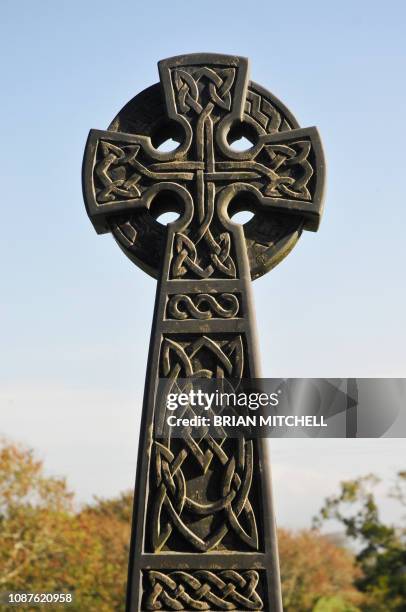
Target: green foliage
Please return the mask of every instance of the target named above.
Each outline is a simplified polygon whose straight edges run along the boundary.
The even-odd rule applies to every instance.
[[[380,482],[373,474],[353,480],[341,483],[341,489],[338,495],[327,498],[319,516],[315,521],[315,526],[320,526],[325,520],[334,519],[339,521],[344,525],[347,536],[355,541],[359,550],[355,560],[363,573],[354,583],[367,596],[361,610],[368,612],[406,612],[406,530],[405,525],[396,526],[384,524],[381,520],[379,510],[375,499],[374,488]],[[390,496],[398,501],[402,506],[406,506],[406,472],[399,472]]]
[[[318,602],[314,608],[312,612],[359,612],[360,609],[345,601],[340,597],[322,597]]]

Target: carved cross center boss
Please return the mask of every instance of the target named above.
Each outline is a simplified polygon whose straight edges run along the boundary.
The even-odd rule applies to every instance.
[[[164,378],[175,386],[177,380],[204,377],[235,379],[260,376],[249,282],[274,267],[293,248],[303,229],[317,230],[321,216],[324,175],[323,153],[316,128],[300,129],[292,114],[267,90],[248,80],[248,61],[242,57],[195,53],[159,62],[160,82],[140,93],[122,109],[106,131],[91,130],[86,147],[83,171],[84,198],[89,215],[98,233],[111,232],[129,258],[159,280],[152,332],[140,438],[127,595],[127,610],[258,610],[281,611],[280,584],[268,462],[263,441],[246,439],[172,439],[170,433],[163,439],[154,435],[153,417],[156,410],[158,380]],[[233,223],[232,215],[239,210],[251,210],[255,216],[243,226]],[[179,212],[179,219],[165,226],[157,222],[160,214],[167,211]],[[233,149],[233,141],[244,135],[253,145],[244,151]],[[159,145],[170,137],[180,144],[172,152],[159,151]]]

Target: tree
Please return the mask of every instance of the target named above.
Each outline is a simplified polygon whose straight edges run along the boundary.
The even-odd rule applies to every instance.
[[[124,607],[133,494],[129,492],[112,499],[98,499],[82,508],[76,508],[74,497],[64,479],[47,476],[43,465],[28,448],[2,440],[0,444],[0,591],[69,592],[74,594],[74,604],[69,607],[70,612],[121,612]],[[306,530],[296,533],[279,529],[279,543],[285,612],[355,612],[360,609],[370,612],[400,612],[404,599],[404,531],[381,524],[374,499],[367,491],[367,478],[343,484],[341,494],[326,500],[320,519],[337,518],[345,522],[347,533],[364,543],[354,562],[354,555],[317,531]],[[406,477],[403,472],[390,494],[406,507],[405,483]],[[345,513],[343,508],[349,506],[352,512]],[[356,586],[366,594],[366,598],[357,590]]]
[[[62,553],[60,535],[64,533],[69,516],[72,511],[72,494],[67,490],[65,480],[50,477],[46,479],[42,473],[42,463],[35,459],[32,452],[17,445],[9,444],[3,440],[0,449],[0,590],[24,589],[29,579],[35,582],[35,569],[46,564],[48,568],[54,567]]]
[[[353,585],[354,580],[359,573],[355,566],[353,556],[349,551],[339,547],[326,537],[310,530],[303,530],[297,534],[280,528],[278,535],[284,608],[285,612],[311,612],[315,609],[319,612],[335,611],[340,612],[352,612],[358,610],[355,606],[360,603],[362,598]],[[337,607],[340,598],[342,607]],[[330,603],[336,601],[335,607]]]
[[[381,519],[373,488],[380,482],[375,475],[368,475],[354,480],[342,482],[339,493],[326,499],[324,505],[315,521],[315,526],[319,527],[324,522],[331,519],[339,520],[344,526],[347,536],[355,541],[358,551],[356,557],[357,563],[362,572],[355,583],[361,592],[366,593],[366,599],[362,609],[369,612],[404,612],[406,608],[406,525],[397,526],[384,524]],[[394,486],[388,494],[395,499],[406,508],[406,472],[399,472]]]
[[[74,604],[69,608],[72,612],[93,611],[107,612],[123,610],[124,604],[129,535],[130,531],[128,503],[127,498],[105,502],[97,501],[93,507],[87,507],[80,511],[75,510],[73,495],[67,488],[65,479],[45,476],[42,462],[36,459],[32,451],[3,440],[0,447],[0,591],[59,592],[69,592],[74,594]],[[126,509],[120,514],[118,510],[123,502]],[[114,512],[107,512],[108,507],[115,508]]]

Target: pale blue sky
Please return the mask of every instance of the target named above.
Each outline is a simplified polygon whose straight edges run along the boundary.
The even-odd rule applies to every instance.
[[[276,269],[254,284],[264,376],[405,376],[405,195],[406,3],[399,1],[286,2],[192,1],[151,2],[98,0],[1,0],[0,11],[2,146],[0,150],[2,175],[1,306],[0,431],[37,447],[51,470],[66,474],[83,500],[93,493],[109,495],[132,486],[140,405],[155,287],[156,283],[125,258],[110,236],[97,237],[84,211],[79,171],[87,132],[91,127],[104,129],[125,102],[158,79],[157,60],[185,52],[212,51],[250,56],[252,78],[282,98],[303,126],[318,125],[324,144],[328,165],[328,187],[325,216],[318,234],[306,233],[290,256]],[[389,458],[382,468],[380,457],[385,441],[370,442],[369,460],[360,446],[346,456],[347,440],[329,444],[331,457],[338,452],[344,471],[363,471],[365,463],[388,472],[404,460],[403,443],[390,442]],[[292,440],[275,442],[275,478],[281,507],[293,507],[288,524],[306,522],[296,509],[303,496],[279,485],[281,470],[297,465],[298,483],[304,466],[302,449]],[[340,477],[340,470],[321,474],[324,484],[316,487],[315,497],[328,494]],[[321,442],[310,441],[304,455],[320,469]]]

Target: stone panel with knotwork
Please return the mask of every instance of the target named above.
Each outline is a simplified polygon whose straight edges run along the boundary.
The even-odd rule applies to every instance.
[[[198,551],[225,550],[242,551],[259,550],[258,528],[254,508],[257,497],[253,467],[254,463],[254,444],[252,440],[215,439],[207,433],[197,440],[191,433],[183,439],[172,439],[169,431],[167,437],[154,441],[150,487],[151,507],[151,547],[154,552],[162,550]],[[184,385],[189,380],[208,378],[239,380],[244,373],[244,345],[241,335],[225,339],[200,336],[193,340],[165,338],[162,344],[161,376],[168,379],[167,393],[184,392],[184,388],[179,386],[179,380]],[[199,487],[195,486],[199,477]]]
[[[167,310],[167,317],[179,320],[184,320],[189,318],[203,320],[207,320],[213,318],[233,318],[239,315],[241,306],[240,301],[240,296],[232,293],[220,293],[214,294],[202,293],[189,295],[185,294],[179,294],[171,296],[168,301]]]
[[[171,572],[149,571],[144,573],[144,593],[143,607],[144,611],[159,610],[163,611],[178,610],[207,610],[211,611],[230,610],[236,612],[259,611],[264,610],[263,591],[261,572],[253,570],[241,571],[228,570],[224,571],[206,571],[175,571]]]

